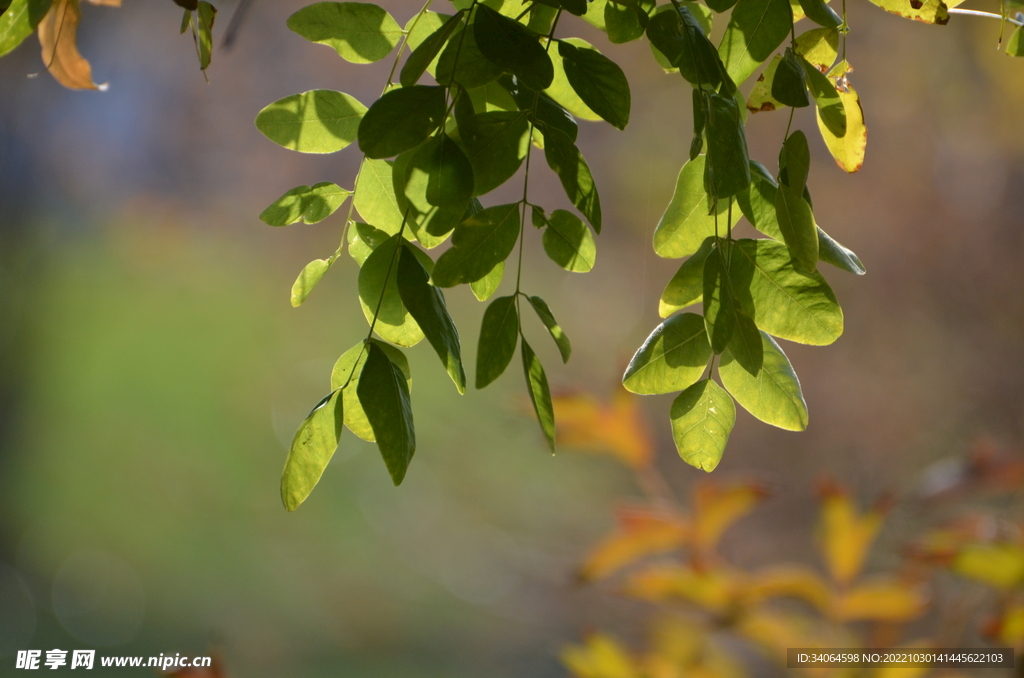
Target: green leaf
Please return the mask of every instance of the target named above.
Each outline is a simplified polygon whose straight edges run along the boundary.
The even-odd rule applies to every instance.
[[[797,195],[802,194],[806,184],[810,166],[810,152],[806,137],[801,130],[796,130],[786,138],[781,149],[779,162],[780,172],[785,178],[784,183]]]
[[[750,184],[749,161],[743,123],[738,105],[733,98],[710,94],[711,111],[708,120],[707,140],[708,144],[707,162],[705,166],[704,179],[705,188],[709,193],[720,200],[738,194]]]
[[[646,340],[630,361],[623,377],[623,386],[631,392],[644,395],[668,393],[685,389],[700,379],[712,354],[703,318],[690,312],[673,316],[659,325]]]
[[[500,186],[517,172],[529,149],[529,127],[528,114],[520,111],[510,112],[495,111],[477,114],[473,117],[472,131],[460,128],[462,147],[471,164],[474,181],[474,195],[483,195]]]
[[[716,383],[709,378],[695,384],[679,395],[673,403],[670,414],[674,441],[683,461],[707,472],[713,471],[720,461],[735,421],[735,407],[731,397]]]
[[[550,217],[542,238],[543,246],[550,259],[566,270],[573,272],[588,272],[593,268],[596,258],[596,242],[588,227],[576,215],[564,210],[555,210]]]
[[[530,296],[529,300],[535,311],[542,322],[548,330],[552,338],[555,342],[564,363],[567,363],[571,355],[571,344],[569,339],[554,317],[547,304],[540,296]]]
[[[486,276],[500,261],[504,261],[511,253],[519,234],[520,225],[518,203],[513,203],[491,207],[466,219],[456,227],[452,237],[452,248],[443,253],[438,260],[433,271],[433,283],[440,287],[451,287],[459,284],[475,282]]]
[[[683,78],[696,87],[701,88],[708,87],[717,88],[722,84],[725,68],[717,52],[706,36],[704,28],[688,7],[683,6],[676,11],[671,10],[657,13],[652,17],[647,28],[647,35],[653,47],[662,54],[671,66],[678,69]]]
[[[344,408],[344,423],[356,436],[368,442],[376,442],[373,430],[358,397],[358,387],[367,356],[366,343],[361,341],[339,357],[332,370],[331,381],[331,389],[341,389]],[[411,372],[407,358],[400,350],[388,344],[371,339],[370,342],[382,349],[394,365],[398,366],[405,377],[407,388],[411,393],[412,383]]]
[[[1024,55],[1024,28],[1018,26],[1011,35],[1007,43],[1006,54],[1019,57]],[[4,52],[0,49],[0,55]]]
[[[282,474],[281,495],[285,508],[289,511],[294,511],[304,502],[318,482],[337,448],[342,430],[343,408],[340,393],[336,390],[320,401],[299,427],[292,441]]]
[[[776,201],[777,184],[774,179],[764,166],[754,160],[750,162],[752,182],[747,190],[738,194],[737,201],[744,215],[753,226],[766,235],[779,241],[783,240],[782,232],[779,227],[775,205]]]
[[[422,213],[427,211],[431,206],[457,209],[461,215],[467,209],[470,199],[474,194],[474,175],[472,165],[459,146],[442,132],[418,148],[411,158],[407,171],[404,195],[416,209]]]
[[[731,251],[730,276],[733,292],[739,303],[741,310],[754,320],[758,328],[777,337],[808,345],[825,345],[833,343],[843,332],[843,314],[833,292],[820,273],[803,274],[794,268],[789,252],[785,245],[771,240],[744,240],[736,240]]]
[[[806,272],[813,272],[816,268],[819,252],[817,230],[810,207],[799,192],[783,184],[777,189],[775,206],[779,228],[793,260],[799,269]]]
[[[390,235],[398,233],[403,222],[404,212],[399,207],[394,188],[393,173],[393,162],[384,160],[364,159],[355,184],[354,206],[364,220],[376,228]]]
[[[630,91],[627,79],[619,66],[594,49],[580,49],[566,42],[559,42],[559,51],[566,76],[573,89],[588,107],[618,129],[624,129],[628,123],[630,112]]]
[[[535,90],[542,90],[551,85],[553,78],[553,65],[546,51],[539,43],[537,37],[527,28],[513,19],[504,16],[484,5],[478,5],[473,25],[477,45],[482,53],[493,63],[504,71],[512,73],[527,86]]]
[[[450,141],[445,145],[439,135],[419,147],[401,154],[395,159],[392,171],[394,191],[399,211],[404,215],[408,210],[407,227],[426,248],[436,247],[446,240],[447,236],[464,217],[469,205],[469,198],[461,199],[447,206],[432,205],[428,195],[432,179],[435,183],[445,183],[443,179],[446,173],[450,177],[454,172],[444,172],[444,160],[452,160],[450,152],[446,159],[443,146],[455,147]],[[463,182],[467,176],[471,181],[471,170],[463,156],[465,164],[460,171],[469,174],[463,174]]]
[[[817,231],[819,243],[819,254],[820,260],[846,271],[858,275],[866,274],[866,268],[855,253],[834,239],[818,226]]]
[[[549,50],[549,55],[552,60],[554,68],[554,75],[552,83],[544,92],[559,105],[575,116],[587,120],[600,120],[601,118],[585,104],[570,84],[565,72],[562,58],[557,50]],[[596,49],[589,43],[578,38],[567,38],[560,41],[583,50],[592,50]]]
[[[703,297],[703,273],[705,261],[712,250],[715,240],[711,235],[703,241],[699,249],[683,263],[667,285],[661,296],[659,304],[659,314],[663,319],[687,306],[700,302]]]
[[[804,431],[808,423],[808,413],[798,378],[789,360],[778,344],[767,333],[761,332],[760,337],[764,355],[762,368],[756,376],[745,369],[736,361],[729,350],[724,353],[719,368],[719,374],[724,386],[740,405],[759,420],[785,430]]]
[[[752,319],[740,310],[735,309],[734,326],[731,338],[725,351],[731,351],[734,358],[741,366],[751,374],[757,375],[763,366],[764,354],[758,328]]]
[[[546,376],[540,361],[534,353],[527,342],[523,338],[520,349],[529,396],[538,420],[550,450],[554,453],[555,447],[555,425],[554,412],[549,388]]]
[[[414,85],[389,91],[376,101],[365,114],[358,128],[359,147],[368,158],[379,159],[391,157],[417,146],[427,140],[443,123],[446,111],[445,87]]]
[[[393,235],[362,222],[350,222],[348,234],[349,254],[357,263],[361,267],[372,251],[389,239]]]
[[[502,74],[502,70],[483,54],[477,44],[475,33],[472,29],[461,29],[451,37],[439,59],[436,71],[438,84],[449,86],[453,81],[467,89],[481,87],[496,80]]]
[[[838,55],[839,32],[834,28],[818,28],[804,32],[796,38],[795,52],[804,57],[807,61],[820,70],[825,70],[831,67]]]
[[[471,290],[476,298],[480,301],[485,301],[491,297],[497,289],[502,281],[505,265],[505,261],[500,261],[489,273],[479,280],[470,283]]]
[[[949,12],[946,4],[940,0],[870,0],[876,5],[889,12],[920,22],[944,25],[949,22]]]
[[[301,221],[307,224],[317,223],[334,213],[352,193],[329,182],[322,182],[311,186],[299,186],[287,192],[262,212],[259,217],[265,223],[272,226],[284,226]]]
[[[357,390],[358,398],[370,424],[385,464],[396,486],[402,482],[415,451],[415,432],[408,387],[403,373],[376,343],[372,342],[368,345],[366,360],[362,370]]]
[[[386,341],[402,346],[413,346],[423,339],[424,335],[420,327],[403,303],[396,280],[399,239],[397,233],[379,246],[366,258],[359,272],[358,283],[360,304],[368,323],[373,323],[374,316],[379,304],[379,311],[374,328],[375,332]]]
[[[716,214],[719,232],[724,235],[730,225],[727,221],[730,200],[719,200],[717,213],[709,214],[709,199],[703,183],[706,157],[701,155],[684,164],[679,173],[673,195],[654,232],[654,250],[660,257],[677,258],[690,255],[697,251],[706,238],[716,234]],[[733,225],[738,222],[740,216],[739,210],[733,209]]]
[[[801,6],[806,16],[812,21],[828,29],[836,29],[841,26],[843,22],[841,17],[823,0],[799,0]]]
[[[609,40],[614,44],[621,44],[635,40],[643,36],[648,16],[640,9],[609,1],[604,6],[604,21]]]
[[[733,295],[728,271],[722,260],[723,254],[720,245],[711,251],[706,259],[703,271],[703,307],[706,330],[713,352],[719,354],[723,352],[736,331],[738,310]]]
[[[297,307],[301,305],[326,273],[332,264],[332,260],[315,259],[307,264],[302,270],[292,285],[290,297],[290,302],[293,307]]]
[[[0,17],[0,56],[6,55],[18,46],[35,31],[38,25],[49,10],[52,0],[13,0]]]
[[[589,167],[580,151],[569,139],[559,132],[544,130],[545,146],[545,158],[549,166],[558,176],[565,192],[573,204],[587,219],[597,233],[601,232],[602,215],[599,196]]]
[[[786,105],[772,96],[775,76],[783,58],[778,55],[774,55],[768,65],[759,76],[751,90],[746,103],[747,110],[754,113],[773,111]]]
[[[496,298],[487,308],[483,317],[478,346],[475,387],[482,390],[501,375],[512,360],[519,337],[519,318],[514,296]]]
[[[329,90],[314,90],[283,98],[269,105],[260,111],[255,120],[256,127],[270,140],[288,149],[306,153],[332,153],[341,150],[356,140],[360,122],[367,110],[359,101],[345,93]]]
[[[834,136],[841,138],[845,136],[847,127],[845,108],[835,87],[829,79],[803,57],[799,57],[807,78],[808,85],[817,107],[819,115],[823,123]]]
[[[416,248],[406,242],[399,256],[397,282],[401,300],[419,326],[441,360],[460,394],[464,394],[466,378],[461,357],[461,345],[457,329],[448,312],[443,293],[436,287],[429,284],[429,273],[415,256]]]
[[[407,33],[406,42],[406,48],[415,51],[428,38],[451,18],[451,15],[428,11],[412,16],[403,29]],[[433,64],[427,68],[428,72],[432,72],[431,67],[436,65],[436,57]]]
[[[217,11],[215,7],[209,3],[201,0],[197,3],[198,29],[198,43],[199,57],[201,70],[206,70],[211,63],[213,46],[212,31]]]
[[[729,75],[736,84],[741,84],[780,46],[790,32],[792,20],[792,11],[788,0],[739,0],[732,13],[725,34],[719,47],[719,53]]]
[[[331,47],[344,59],[353,63],[371,63],[384,58],[392,51],[402,37],[402,29],[384,9],[371,3],[343,2],[319,2],[302,8],[289,17],[287,24],[291,30],[310,41]]]
[[[676,13],[674,6],[670,4],[657,6],[652,14],[647,29],[648,39],[653,54],[658,64],[667,72],[679,71],[677,67],[672,64],[669,58],[656,47],[653,40],[651,24],[656,22],[656,18],[661,13]],[[704,36],[711,32],[713,19],[711,10],[702,4],[691,3],[687,8],[694,16],[700,25]],[[657,19],[659,25],[654,28],[654,35],[668,27],[671,34],[677,33],[677,27],[671,24],[659,24],[667,19]]]
[[[771,96],[784,105],[795,107],[806,107],[810,103],[807,92],[804,72],[802,66],[797,57],[790,48],[786,49],[785,55],[779,63],[775,71],[771,86]]]
[[[736,0],[712,0],[706,4],[713,10],[718,13],[724,12],[731,8],[736,4]]]
[[[426,38],[419,46],[415,47],[400,72],[400,82],[403,87],[415,85],[430,65],[437,57],[454,30],[460,25],[463,12],[460,11],[450,18],[440,27]]]

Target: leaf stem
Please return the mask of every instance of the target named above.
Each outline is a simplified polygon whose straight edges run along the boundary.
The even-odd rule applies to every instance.
[[[1005,17],[999,14],[977,10],[954,7],[947,10],[951,14],[958,14],[983,17],[994,18],[1008,22],[1020,27],[1024,26],[1024,22],[1017,18],[1006,16]]]

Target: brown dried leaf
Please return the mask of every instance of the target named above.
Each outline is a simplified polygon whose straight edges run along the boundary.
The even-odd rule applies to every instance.
[[[37,28],[42,51],[42,59],[47,69],[58,82],[71,89],[106,89],[106,85],[97,85],[92,81],[90,63],[79,54],[76,43],[77,28],[81,18],[79,0],[56,0]]]

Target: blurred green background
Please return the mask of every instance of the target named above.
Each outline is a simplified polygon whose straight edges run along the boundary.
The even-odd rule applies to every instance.
[[[333,253],[342,228],[340,214],[316,226],[266,227],[255,215],[291,186],[328,180],[350,187],[359,156],[354,148],[326,157],[293,154],[264,139],[251,123],[260,107],[289,94],[319,87],[340,89],[370,103],[386,78],[390,60],[359,68],[287,31],[284,20],[304,2],[257,0],[232,52],[216,52],[208,85],[198,71],[191,38],[176,33],[181,11],[170,2],[127,2],[121,10],[86,6],[78,44],[107,93],[65,91],[42,71],[34,39],[0,62],[0,673],[9,675],[15,649],[96,648],[105,654],[220,653],[231,676],[545,677],[563,675],[556,652],[591,626],[639,624],[643,607],[573,583],[573,569],[592,542],[610,528],[614,501],[638,494],[628,474],[606,459],[545,452],[515,368],[488,390],[458,396],[427,346],[410,350],[419,449],[404,485],[394,489],[373,446],[346,434],[316,493],[296,514],[282,509],[276,486],[292,431],[327,389],[332,362],[367,331],[355,295],[356,266],[346,255],[299,310],[288,306],[289,285],[306,261]],[[869,271],[864,279],[826,270],[846,312],[847,334],[826,349],[786,345],[810,403],[811,429],[800,435],[773,430],[742,413],[717,477],[757,477],[773,486],[775,497],[728,536],[727,552],[747,566],[794,558],[813,563],[811,480],[831,472],[866,498],[886,489],[910,496],[929,464],[963,456],[968,441],[982,433],[1016,446],[1024,424],[1024,189],[1024,64],[997,51],[998,22],[957,16],[945,28],[915,24],[851,0],[848,56],[870,130],[866,166],[850,177],[833,165],[806,108],[795,119],[812,136],[812,187],[821,225],[861,256]],[[584,36],[624,66],[633,88],[633,115],[626,132],[584,123],[580,142],[598,180],[607,217],[595,271],[584,276],[563,272],[544,258],[537,234],[527,234],[526,291],[543,293],[575,344],[572,362],[563,367],[538,326],[530,327],[554,387],[610,395],[629,356],[657,323],[657,297],[677,265],[654,256],[650,238],[689,147],[689,86],[656,68],[644,41],[616,47],[580,20],[561,23],[559,34]],[[668,434],[668,396],[645,399],[667,477],[683,490],[704,474],[679,462]],[[773,169],[787,116],[765,112],[748,127],[752,155]],[[482,307],[461,287],[447,294],[472,364]],[[532,183],[531,200],[553,208],[566,204],[544,169]],[[384,4],[402,24],[419,7],[395,0]],[[220,30],[234,5],[223,2]]]

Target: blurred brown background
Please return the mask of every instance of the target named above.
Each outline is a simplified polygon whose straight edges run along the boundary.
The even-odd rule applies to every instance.
[[[333,253],[342,229],[340,214],[318,225],[271,229],[256,218],[266,205],[293,186],[331,180],[350,188],[359,157],[355,147],[326,157],[293,154],[264,139],[251,120],[270,101],[313,88],[341,89],[369,104],[385,81],[391,60],[357,67],[287,31],[285,21],[302,0],[257,0],[232,52],[215,52],[208,85],[198,70],[192,40],[177,33],[181,10],[168,2],[127,2],[121,10],[86,6],[78,44],[107,93],[64,91],[43,70],[34,38],[0,63],[0,676],[12,670],[15,649],[96,648],[108,654],[223,653],[231,676],[543,677],[564,675],[556,652],[591,625],[636,625],[645,608],[572,583],[572,570],[589,545],[609,528],[614,500],[638,494],[627,473],[609,461],[567,453],[549,456],[524,408],[522,377],[514,367],[492,388],[458,397],[427,346],[411,350],[419,449],[404,486],[393,489],[374,447],[347,434],[314,496],[294,515],[281,508],[276,483],[294,427],[327,389],[330,366],[366,332],[355,294],[356,265],[344,256],[301,309],[289,308],[288,287],[305,262]],[[821,226],[859,254],[869,270],[864,278],[826,269],[846,312],[847,332],[832,348],[785,346],[802,380],[812,424],[803,435],[777,431],[742,413],[717,477],[756,477],[772,485],[775,497],[728,535],[727,551],[746,566],[795,559],[814,564],[812,479],[835,474],[866,500],[887,489],[911,497],[930,464],[964,455],[968,442],[982,433],[1015,446],[1024,424],[1024,288],[1020,264],[1024,249],[1024,63],[996,51],[999,22],[956,15],[945,28],[917,24],[850,0],[849,59],[870,130],[867,163],[852,177],[835,167],[806,108],[795,119],[812,137],[812,189]],[[644,41],[616,47],[581,20],[561,22],[558,35],[585,37],[624,66],[633,88],[632,121],[622,134],[606,125],[582,124],[579,142],[598,179],[607,219],[594,272],[567,274],[545,259],[536,232],[527,234],[526,291],[544,295],[574,343],[573,360],[564,368],[537,326],[530,328],[555,388],[612,393],[627,359],[657,323],[657,298],[678,264],[653,255],[650,239],[687,151],[691,134],[689,86],[657,68]],[[667,477],[684,489],[704,474],[679,462],[668,434],[668,396],[645,399]],[[786,114],[765,112],[748,127],[752,155],[774,170]],[[483,305],[459,288],[447,294],[472,364]],[[565,203],[542,162],[530,198],[553,209]],[[920,525],[897,512],[882,540],[893,545],[913,536]],[[402,25],[419,6],[394,0],[384,3]],[[218,35],[234,5],[224,2]]]

